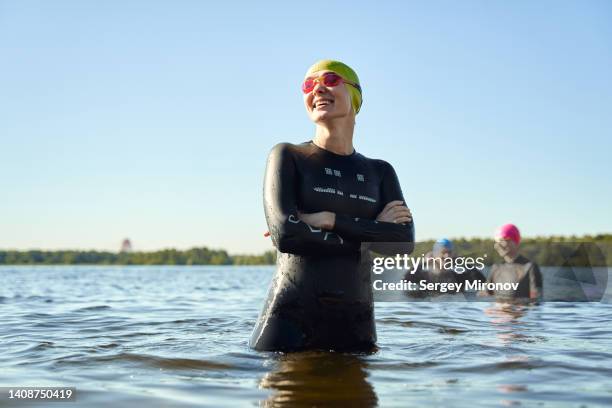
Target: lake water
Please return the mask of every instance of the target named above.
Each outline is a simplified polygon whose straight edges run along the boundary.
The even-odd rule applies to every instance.
[[[248,348],[248,339],[261,308],[275,267],[61,267],[0,267],[0,386],[77,386],[77,403],[46,403],[38,406],[67,407],[145,406],[149,407],[322,406],[518,406],[583,407],[612,405],[612,304],[599,302],[547,303],[530,307],[504,306],[491,303],[431,302],[377,302],[376,311],[379,351],[368,355],[315,352],[284,354],[256,352]],[[25,406],[21,403],[2,399],[0,406]]]

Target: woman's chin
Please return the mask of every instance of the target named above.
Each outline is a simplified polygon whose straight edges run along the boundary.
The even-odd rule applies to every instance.
[[[322,110],[316,110],[311,113],[311,117],[312,121],[316,123],[321,122],[327,122],[334,119],[340,118],[342,115],[338,114],[337,112]]]
[[[331,116],[329,112],[323,111],[314,111],[313,114],[314,119],[323,119],[328,118]]]

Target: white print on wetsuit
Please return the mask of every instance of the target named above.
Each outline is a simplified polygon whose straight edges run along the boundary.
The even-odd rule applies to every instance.
[[[344,195],[342,191],[338,190],[335,189],[331,187],[325,188],[318,186],[317,186],[313,188],[314,191],[323,193],[336,194],[342,196]]]
[[[330,187],[326,188],[318,186],[313,188],[314,191],[322,193],[335,194],[342,196],[344,196],[343,192],[334,188]],[[355,199],[366,201],[373,203],[377,203],[377,200],[371,197],[364,195],[350,194],[350,198]],[[341,177],[341,171],[325,167],[324,170],[326,175],[332,175],[337,177]],[[363,174],[356,173],[357,181],[361,182],[365,182],[365,178]]]
[[[337,177],[341,177],[341,171],[325,167],[327,168],[324,169],[326,175],[333,175]],[[356,176],[357,181],[361,182],[365,182],[365,178],[363,174],[361,174],[357,173]]]
[[[313,190],[320,193],[334,194],[342,196],[345,194],[341,191],[331,187],[324,188],[324,187],[317,186],[313,188]],[[349,197],[353,199],[357,199],[370,202],[376,204],[377,200],[368,196],[364,195],[350,194]]]
[[[338,170],[333,169],[325,167],[325,174],[328,175],[333,175],[337,177],[341,177],[341,172]]]
[[[363,195],[351,194],[349,196],[350,198],[362,200],[370,202],[375,203],[378,201],[368,196]]]
[[[345,243],[344,242],[342,237],[332,232],[326,231],[324,236],[324,240],[327,240],[329,236],[337,236],[339,239],[341,244]],[[302,221],[294,216],[293,214],[289,214],[288,221],[295,224],[301,223]],[[317,229],[306,223],[304,223],[310,230],[313,233],[318,233],[322,232],[322,229]]]
[[[313,188],[314,191],[322,193],[334,194],[342,196],[345,194],[341,191],[331,187],[324,188],[324,187],[317,186]],[[350,194],[350,198],[355,199],[371,202],[376,204],[377,200],[368,196],[364,195]]]

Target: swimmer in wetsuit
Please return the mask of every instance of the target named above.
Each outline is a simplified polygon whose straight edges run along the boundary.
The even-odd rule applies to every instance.
[[[434,243],[432,250],[425,255],[426,267],[421,266],[415,271],[409,271],[405,274],[404,279],[417,285],[423,280],[429,283],[439,284],[440,283],[460,283],[459,275],[451,268],[445,268],[445,261],[449,258],[454,258],[452,242],[445,238],[441,238]],[[425,290],[420,290],[416,291],[408,291],[405,295],[417,298],[432,297],[445,294],[436,290],[429,291]]]
[[[454,277],[454,282],[461,284],[461,292],[465,292],[468,281],[470,283],[476,281],[480,281],[484,282],[486,280],[483,274],[475,267],[467,267],[463,262],[461,268],[456,267],[456,268],[452,270]],[[457,259],[456,251],[455,253],[453,242],[446,238],[441,238],[434,244],[433,253],[444,259],[449,258],[453,258]]]
[[[493,264],[486,283],[517,283],[519,284],[516,290],[481,291],[480,296],[495,295],[497,301],[506,302],[537,301],[542,299],[543,295],[543,281],[541,273],[537,264],[519,253],[519,249],[521,237],[518,228],[512,224],[505,224],[497,229],[495,236],[495,249],[503,258],[505,262],[501,264]]]
[[[316,135],[312,141],[296,144],[282,143],[275,146],[268,157],[264,183],[264,211],[273,243],[278,250],[276,273],[270,287],[267,300],[251,337],[250,346],[258,350],[289,351],[318,349],[344,351],[369,351],[375,348],[376,337],[370,267],[361,243],[370,243],[378,252],[377,243],[394,242],[394,251],[409,253],[413,250],[414,232],[411,212],[405,204],[397,176],[392,166],[383,160],[370,159],[355,151],[352,142],[355,117],[361,106],[361,90],[358,77],[352,69],[341,62],[325,60],[313,65],[308,71],[302,87],[307,114],[316,125]]]
[[[434,244],[432,250],[424,256],[424,262],[416,272],[408,271],[404,278],[408,281],[419,285],[422,280],[425,280],[427,284],[456,284],[460,285],[459,293],[466,293],[467,283],[471,284],[475,281],[486,281],[481,272],[475,267],[468,267],[464,261],[457,265],[457,260],[463,258],[458,256],[454,250],[454,246],[451,240],[444,238],[440,238]],[[407,296],[415,298],[422,298],[433,297],[447,294],[436,290],[415,290],[406,292]],[[472,296],[465,294],[466,299]],[[449,260],[453,260],[452,264]]]

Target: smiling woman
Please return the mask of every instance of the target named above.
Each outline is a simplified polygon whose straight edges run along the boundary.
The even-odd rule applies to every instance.
[[[358,114],[362,101],[361,92],[361,88],[358,83],[345,80],[339,75],[330,71],[324,73],[317,77],[307,77],[304,81],[302,88],[304,94],[311,95],[317,82],[321,82],[328,87],[335,87],[343,83],[350,85],[355,88],[358,92],[351,95],[354,111]],[[334,99],[322,96],[319,98],[315,98],[310,107],[314,110],[318,108],[320,109],[325,106],[328,106],[334,103]]]
[[[370,159],[356,152],[353,147],[355,116],[359,111],[362,101],[361,87],[356,73],[349,66],[337,61],[324,60],[313,65],[308,71],[302,86],[306,111],[317,128],[313,140],[300,144],[280,143],[273,148],[268,158],[264,183],[264,209],[272,240],[278,250],[277,271],[270,288],[267,301],[251,338],[251,346],[257,350],[291,351],[310,349],[369,351],[375,347],[376,337],[370,269],[361,248],[363,242],[394,242],[408,254],[413,248],[414,231],[411,212],[405,204],[397,176],[392,166],[383,160]]]

